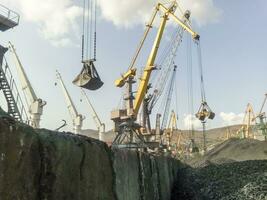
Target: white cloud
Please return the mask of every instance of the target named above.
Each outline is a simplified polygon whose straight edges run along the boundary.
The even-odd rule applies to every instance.
[[[71,44],[70,39],[73,35],[77,34],[78,27],[77,20],[82,14],[82,9],[78,6],[74,5],[74,0],[5,0],[8,5],[14,5],[24,20],[37,24],[39,28],[39,31],[44,38],[50,41],[54,44],[58,46],[63,46]]]
[[[244,113],[236,114],[232,112],[228,113],[221,112],[220,115],[220,116],[226,125],[242,124],[244,116]]]
[[[222,12],[221,10],[214,5],[214,1],[212,0],[181,0],[180,3],[182,8],[185,9],[190,10],[192,14],[191,15],[193,20],[196,21],[199,26],[205,25],[209,23],[213,23],[218,22],[221,16]]]
[[[145,0],[147,1],[141,0],[99,0],[98,3],[101,9],[101,12],[103,16],[106,20],[111,21],[117,26],[123,26],[127,27],[135,25],[140,23],[144,23],[144,20],[149,18],[150,12],[152,10],[153,6],[156,2],[152,0]]]
[[[192,128],[192,124],[193,125],[194,129],[198,129],[202,128],[202,125],[199,119],[197,119],[194,115],[190,114],[187,115],[186,114],[183,120],[184,126],[184,127],[188,129],[189,130],[193,129]]]
[[[149,20],[149,17],[154,6],[158,2],[155,0],[107,0],[99,0],[99,5],[101,9],[103,18],[114,23],[116,26],[129,27],[133,26],[137,24],[143,24]],[[213,23],[218,21],[221,15],[221,10],[217,8],[214,4],[213,0],[181,0],[178,1],[183,9],[187,9],[191,11],[192,15],[192,19],[196,21],[198,25],[205,25],[209,23]],[[167,2],[166,0],[161,2]]]
[[[77,35],[79,31],[79,27],[77,21],[82,16],[82,8],[76,5],[74,0],[3,0],[3,4],[11,6],[19,12],[24,20],[37,24],[39,31],[44,38],[50,41],[57,46],[64,46],[72,44],[71,39]],[[98,4],[103,18],[115,24],[116,26],[129,27],[139,24],[143,24],[148,21],[152,10],[157,1],[155,0],[98,0]],[[183,9],[190,9],[192,13],[192,18],[200,25],[204,25],[211,22],[217,22],[222,12],[214,5],[213,0],[179,0],[180,4]],[[162,1],[166,3],[166,0]]]

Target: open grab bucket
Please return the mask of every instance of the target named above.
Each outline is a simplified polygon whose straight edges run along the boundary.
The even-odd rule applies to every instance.
[[[96,90],[102,87],[104,83],[101,80],[95,68],[94,64],[94,60],[83,61],[83,68],[79,75],[73,80],[73,84],[74,84],[79,87],[81,87],[90,90]]]

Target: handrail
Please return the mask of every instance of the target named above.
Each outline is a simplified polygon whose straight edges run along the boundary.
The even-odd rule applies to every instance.
[[[7,62],[6,58],[4,57],[2,66],[2,68],[0,64],[0,66],[2,69],[2,70],[4,73],[5,78],[8,83],[13,96],[19,112],[24,123],[29,123],[29,120],[25,106],[23,102],[17,86],[15,82],[14,78],[10,69]]]
[[[1,3],[0,6],[0,15],[1,15],[9,20],[15,22],[13,23],[19,24],[20,16],[18,13],[12,10],[11,10],[3,5]]]

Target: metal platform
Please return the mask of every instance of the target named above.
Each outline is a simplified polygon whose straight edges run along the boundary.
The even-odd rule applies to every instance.
[[[5,31],[9,29],[13,28],[19,24],[20,17],[19,14],[0,4],[0,29],[1,31]]]

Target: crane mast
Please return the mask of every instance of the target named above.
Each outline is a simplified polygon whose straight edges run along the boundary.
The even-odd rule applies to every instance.
[[[57,70],[56,73],[57,78],[59,81],[62,88],[62,90],[64,94],[68,110],[72,119],[73,125],[73,129],[75,134],[77,134],[81,133],[81,131],[83,123],[84,118],[80,113],[79,115],[72,100],[68,92],[61,76],[59,72]]]
[[[89,107],[90,112],[95,123],[99,132],[99,140],[102,141],[103,141],[103,135],[105,132],[105,124],[101,122],[101,121],[95,110],[88,97],[83,89],[80,90],[82,90],[82,94],[83,94]]]
[[[13,54],[14,59],[18,73],[19,78],[21,83],[22,89],[24,91],[29,108],[30,120],[30,125],[35,128],[39,128],[40,126],[41,115],[43,114],[43,108],[46,104],[46,102],[39,98],[37,96],[28,78],[21,62],[19,58],[13,45],[9,41],[9,47],[11,51]]]

